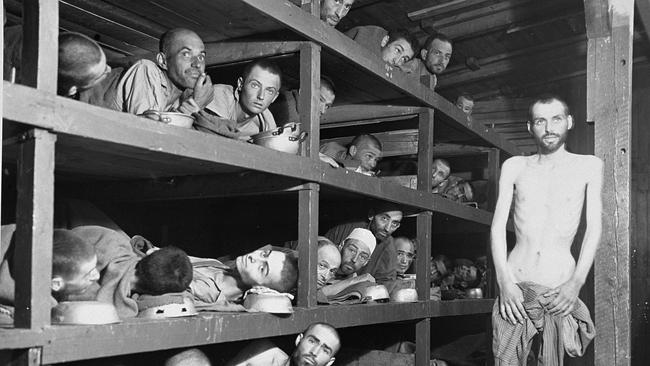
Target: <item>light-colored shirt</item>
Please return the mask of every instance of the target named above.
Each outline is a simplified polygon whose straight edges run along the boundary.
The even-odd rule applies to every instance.
[[[229,366],[284,366],[289,364],[289,356],[277,346],[268,340],[267,339],[253,341],[246,346],[231,360],[225,365]]]
[[[162,112],[171,111],[175,111],[179,106],[180,91],[170,82],[164,70],[158,67],[153,61],[142,59],[129,68],[116,86],[115,92],[109,107],[114,110],[136,114],[141,114],[148,110],[154,110]]]
[[[205,108],[222,118],[237,121],[237,109],[236,107],[239,102],[239,94],[235,92],[234,88],[230,85],[220,84],[214,84],[214,98]],[[276,124],[272,113],[267,109],[261,113],[250,118],[238,124],[238,131],[244,135],[239,138],[243,140],[248,140],[250,135],[276,128]]]

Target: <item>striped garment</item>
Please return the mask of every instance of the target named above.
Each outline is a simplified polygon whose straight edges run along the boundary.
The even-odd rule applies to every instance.
[[[493,349],[496,366],[505,365],[526,365],[527,358],[531,348],[533,337],[541,331],[542,337],[538,365],[550,366],[563,365],[564,351],[571,357],[582,356],[590,342],[595,336],[595,328],[590,316],[589,311],[583,302],[578,299],[577,306],[569,316],[561,317],[552,315],[545,310],[545,306],[553,301],[555,295],[547,298],[541,296],[551,289],[531,282],[522,282],[517,285],[522,289],[524,300],[523,305],[529,318],[522,324],[513,325],[502,318],[499,312],[499,300],[495,302],[492,315],[493,327]]]

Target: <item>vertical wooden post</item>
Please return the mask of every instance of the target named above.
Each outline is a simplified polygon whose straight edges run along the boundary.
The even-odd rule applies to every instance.
[[[298,243],[299,269],[298,295],[297,302],[299,307],[314,307],[317,303],[316,293],[317,283],[317,243],[318,229],[319,207],[319,185],[315,183],[307,183],[305,188],[299,191]]]
[[[301,307],[313,307],[317,305],[317,244],[319,213],[319,185],[315,183],[308,183],[305,188],[299,192],[298,244],[299,258],[299,279],[297,304]],[[321,46],[315,43],[309,42],[300,47],[300,90],[298,104],[302,131],[307,131],[309,135],[302,145],[302,155],[314,159],[318,159],[320,132],[320,116],[319,112],[320,86]],[[302,0],[302,8],[319,18],[320,6],[320,0]]]
[[[30,86],[53,93],[57,93],[58,46],[58,29],[59,25],[58,10],[58,1],[44,0],[23,0],[23,40],[22,63],[20,79],[24,84]]]
[[[300,92],[298,104],[302,131],[307,131],[309,135],[302,145],[303,156],[307,156],[318,160],[319,143],[320,137],[320,115],[319,111],[320,91],[320,60],[321,46],[311,42],[307,42],[300,48]]]
[[[25,350],[21,352],[16,361],[14,365],[27,366],[40,366],[42,363],[42,348],[38,347],[34,347]]]
[[[432,241],[432,211],[427,211],[418,215],[417,220],[417,234],[418,244],[416,262],[416,287],[420,301],[428,301],[430,297],[430,261]],[[418,153],[418,190],[430,193],[432,188],[432,173],[434,126],[434,109],[428,109],[419,114]],[[420,320],[416,324],[416,365],[421,366],[430,365],[430,318]]]
[[[595,152],[604,162],[603,209],[603,232],[599,250],[595,262],[595,319],[597,334],[595,341],[595,359],[597,365],[630,365],[631,348],[630,343],[630,281],[629,277],[630,205],[630,161],[632,46],[634,7],[634,0],[585,0],[585,10],[588,41],[587,78],[587,120],[595,122]]]
[[[488,150],[487,159],[487,169],[488,177],[487,175],[488,184],[487,191],[488,209],[491,213],[494,211],[497,199],[498,193],[498,184],[500,173],[500,150],[497,148],[492,148]]]
[[[54,179],[55,135],[41,129],[34,129],[25,134],[25,141],[21,144],[18,165],[16,228],[15,275],[15,327],[38,329],[50,324],[51,297],[50,292],[52,256],[53,208]]]

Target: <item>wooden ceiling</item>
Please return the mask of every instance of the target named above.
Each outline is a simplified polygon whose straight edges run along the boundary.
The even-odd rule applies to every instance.
[[[414,33],[422,42],[434,29],[445,33],[455,41],[453,57],[446,71],[440,76],[437,91],[450,100],[463,91],[471,93],[476,99],[474,118],[496,129],[526,151],[535,151],[525,127],[527,100],[532,94],[555,86],[557,82],[586,74],[586,42],[583,0],[357,0],[347,17],[342,20],[338,28],[343,31],[357,25],[380,25],[387,29],[405,28]],[[82,32],[94,38],[106,49],[110,61],[124,56],[143,55],[157,51],[159,36],[169,28],[184,27],[197,31],[206,43],[266,34],[283,29],[276,22],[253,11],[238,1],[226,0],[60,0],[60,25],[62,29]],[[345,75],[337,102],[345,104],[400,98],[389,93],[375,93],[370,80],[348,82]],[[650,21],[650,9],[639,8],[640,18],[635,36],[635,62],[648,60],[648,42],[640,23]],[[4,0],[10,24],[19,22],[22,5],[20,0]],[[325,58],[322,68],[331,74],[340,69],[333,58],[329,69]]]

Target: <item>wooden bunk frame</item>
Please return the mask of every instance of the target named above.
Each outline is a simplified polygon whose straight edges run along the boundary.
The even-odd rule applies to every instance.
[[[326,307],[316,305],[316,249],[321,186],[402,204],[421,212],[417,218],[417,238],[422,243],[431,243],[433,211],[488,225],[491,221],[492,213],[457,204],[430,193],[435,113],[440,113],[447,119],[510,155],[519,154],[518,148],[481,124],[470,121],[450,103],[413,77],[397,72],[386,72],[385,66],[370,53],[337,31],[318,20],[319,1],[304,1],[303,10],[287,0],[239,0],[255,10],[304,36],[309,41],[268,43],[261,47],[232,44],[227,58],[211,59],[214,64],[229,62],[282,53],[300,53],[301,122],[309,134],[301,156],[294,156],[220,137],[164,125],[131,115],[110,111],[57,96],[55,75],[56,41],[51,39],[58,30],[58,2],[46,0],[24,0],[25,40],[33,41],[25,53],[24,72],[32,75],[27,87],[3,82],[3,123],[28,129],[8,140],[13,144],[4,159],[15,158],[18,162],[16,313],[14,329],[0,328],[0,349],[24,350],[22,361],[26,364],[44,364],[124,354],[298,333],[314,320],[326,321],[339,328],[400,321],[413,321],[416,325],[416,365],[429,365],[430,318],[455,315],[490,313],[494,300],[429,301],[429,245],[419,250],[416,266],[419,303]],[[277,318],[267,314],[245,314],[221,313],[158,321],[130,319],[114,326],[50,326],[49,291],[55,169],[97,177],[110,176],[111,182],[89,188],[91,195],[112,199],[132,199],[128,192],[142,192],[149,199],[167,199],[281,191],[298,192],[300,273],[297,311],[289,318]],[[418,141],[432,142],[417,145],[418,165],[418,191],[370,177],[331,168],[318,160],[320,123],[317,110],[322,47],[383,81],[386,85],[410,96],[418,107],[373,108],[361,119],[384,118],[407,111],[418,118]],[[490,149],[490,178],[495,182],[498,175],[499,150]],[[260,185],[240,175],[245,170],[274,177]],[[242,180],[243,185],[224,184],[205,190],[215,182],[215,174]],[[154,177],[178,177],[172,185],[149,179]],[[177,336],[149,337],[173,332]]]

